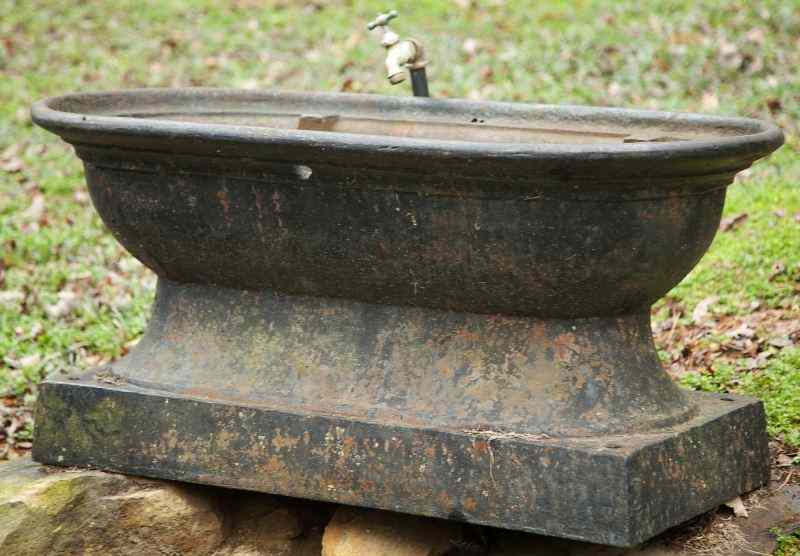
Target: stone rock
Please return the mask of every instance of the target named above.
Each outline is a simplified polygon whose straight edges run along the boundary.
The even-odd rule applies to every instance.
[[[142,479],[99,471],[56,468],[37,464],[25,458],[0,465],[0,556],[128,555],[191,556],[540,556],[687,556],[686,539],[691,538],[696,527],[671,531],[639,548],[623,549],[387,512],[246,492]],[[791,532],[800,524],[800,487],[785,484],[783,490],[766,492],[749,502],[750,518],[718,519],[721,530],[697,529],[715,553],[737,556],[774,551],[776,530]]]
[[[497,536],[490,556],[635,556],[679,556],[675,553],[669,553],[663,552],[659,549],[625,549],[553,538],[535,535],[508,531]]]
[[[218,550],[214,552],[212,556],[319,556],[321,552],[321,532],[314,535],[306,535],[282,543],[274,542],[258,545],[247,539],[233,537]]]
[[[209,494],[209,489],[160,481],[153,481],[97,471],[58,469],[39,465],[24,458],[0,466],[0,554],[20,556],[52,556],[81,554],[110,556],[135,554],[172,555],[209,555],[224,541],[224,522],[214,496]]]
[[[321,549],[321,530],[304,531],[304,524],[299,510],[288,502],[278,497],[263,494],[231,492],[226,503],[226,512],[231,523],[231,530],[228,541],[213,556],[319,556]],[[306,502],[308,506],[313,506],[314,502]]]
[[[459,524],[442,520],[426,518],[375,510],[365,510],[341,506],[325,530],[322,542],[322,556],[441,556],[456,548],[460,541],[462,532]]]

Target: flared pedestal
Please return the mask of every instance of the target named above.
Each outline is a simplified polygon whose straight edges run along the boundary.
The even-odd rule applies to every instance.
[[[633,545],[768,480],[768,462],[764,414],[760,402],[744,398],[684,392],[675,386],[660,366],[652,343],[648,312],[612,317],[561,320],[476,314],[174,283],[161,279],[150,325],[140,344],[121,361],[79,377],[46,381],[41,388],[34,458],[45,463],[93,466],[133,474],[234,487],[447,518],[621,546]]]

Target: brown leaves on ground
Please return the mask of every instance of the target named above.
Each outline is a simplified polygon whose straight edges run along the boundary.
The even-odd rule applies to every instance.
[[[74,191],[61,190],[77,163],[67,156],[55,167],[42,156],[49,151],[66,151],[66,147],[40,144],[24,139],[0,148],[0,173],[7,195],[0,194],[0,213],[4,214],[3,228],[6,233],[0,241],[0,322],[5,316],[8,325],[0,334],[3,340],[0,350],[0,461],[15,457],[30,448],[33,434],[32,405],[39,380],[49,374],[101,365],[126,353],[140,330],[131,322],[130,309],[136,302],[135,296],[145,295],[154,288],[154,277],[99,230],[92,220],[91,200],[85,188],[76,181]],[[60,187],[50,188],[39,185],[45,168],[64,180]]]
[[[723,364],[734,365],[753,373],[762,372],[772,358],[777,356],[781,350],[800,345],[800,312],[790,309],[762,308],[759,302],[750,303],[749,310],[738,310],[736,314],[726,314],[724,308],[717,307],[719,296],[710,296],[697,304],[689,316],[681,303],[670,297],[665,298],[665,309],[669,317],[654,321],[653,332],[656,345],[666,355],[664,365],[671,376],[677,381],[691,371],[714,375],[716,366]],[[771,454],[772,481],[777,485],[800,481],[800,473],[794,474],[794,463],[800,452],[775,439],[770,442]],[[733,377],[730,387],[736,388],[738,380]]]
[[[22,150],[20,144],[12,144],[3,150],[0,154],[0,170],[10,173],[18,173],[22,171],[25,166],[20,154]]]
[[[21,398],[7,397],[0,399],[0,460],[11,459],[25,455],[32,446],[29,435],[33,425],[33,417],[31,408],[23,402]]]
[[[692,312],[690,319],[686,318],[687,310],[682,304],[671,298],[666,299],[667,318],[654,324],[654,335],[657,346],[668,355],[665,364],[670,375],[677,379],[692,371],[713,373],[712,365],[721,363],[744,364],[747,369],[756,370],[763,368],[780,350],[800,344],[800,314],[785,309],[762,309],[757,302],[750,306],[751,311],[733,315],[714,313],[715,304],[720,300],[717,296],[712,296],[699,302]]]

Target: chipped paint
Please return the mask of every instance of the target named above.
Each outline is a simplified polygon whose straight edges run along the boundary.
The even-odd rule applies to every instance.
[[[740,398],[730,403],[715,395],[692,394],[699,411],[696,417],[663,433],[575,438],[535,437],[485,430],[459,432],[364,423],[324,414],[300,416],[266,405],[256,407],[205,401],[123,385],[68,380],[43,384],[34,457],[43,462],[95,466],[161,478],[186,480],[466,520],[473,522],[608,544],[631,545],[768,480],[764,411],[760,403]],[[96,428],[97,415],[110,415],[120,415],[119,427],[129,433],[110,443],[100,433],[82,436],[64,435],[61,423],[75,422],[75,430]],[[170,413],[160,411],[165,395],[170,401]],[[308,443],[301,441],[310,432]]]

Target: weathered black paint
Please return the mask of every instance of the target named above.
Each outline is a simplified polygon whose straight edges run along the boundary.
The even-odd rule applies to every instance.
[[[308,407],[303,413],[290,413],[270,405],[187,397],[123,384],[109,384],[88,378],[74,381],[54,380],[44,384],[38,409],[34,458],[43,463],[89,466],[153,477],[220,485],[461,520],[612,545],[632,546],[740,494],[765,484],[768,477],[768,449],[761,403],[738,397],[727,402],[717,395],[691,394],[701,411],[694,419],[657,433],[552,439],[487,431],[441,430],[321,414]]]
[[[74,144],[84,163],[93,203],[116,238],[159,276],[159,288],[148,330],[140,344],[122,361],[73,381],[52,380],[43,385],[34,455],[39,461],[80,465],[385,508],[618,545],[633,544],[767,480],[766,436],[760,403],[687,394],[674,386],[660,366],[649,328],[649,306],[688,273],[708,247],[718,226],[726,188],[734,174],[781,144],[777,128],[752,120],[620,110],[385,97],[195,90],[118,92],[60,97],[34,106],[34,120]],[[301,117],[320,129],[299,131]]]
[[[564,436],[645,431],[685,421],[697,410],[661,369],[651,341],[649,313],[617,317],[577,319],[549,319],[456,312],[415,307],[372,304],[334,298],[288,295],[267,291],[180,284],[161,279],[147,332],[132,354],[113,365],[114,373],[137,385],[190,395],[273,404],[291,411],[304,407],[357,418],[440,428],[478,429]]]

